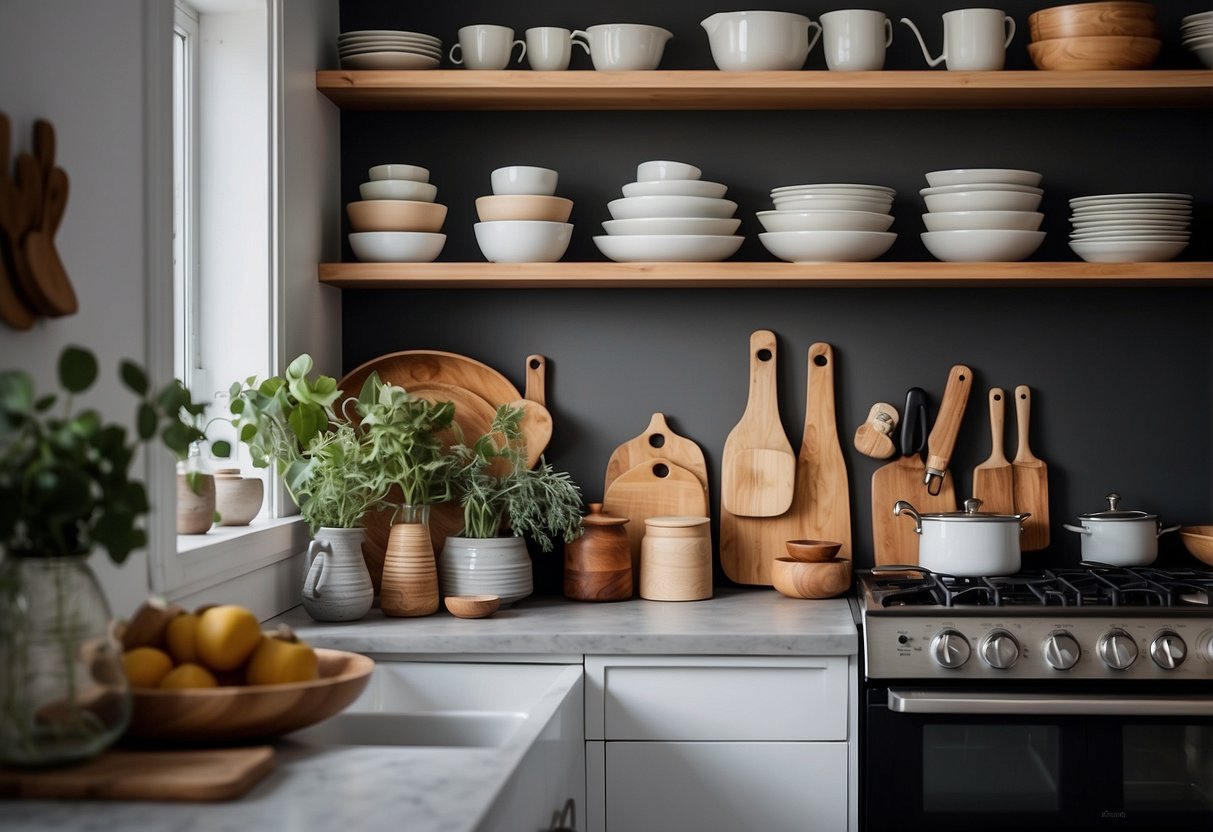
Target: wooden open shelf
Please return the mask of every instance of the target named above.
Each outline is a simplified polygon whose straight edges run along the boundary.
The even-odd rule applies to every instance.
[[[501,70],[365,71],[321,70],[316,73],[317,88],[343,110],[706,110],[1020,108],[1093,107],[1136,108],[1213,107],[1213,72],[1206,70],[1097,71],[1079,72],[1018,71],[979,72],[921,71],[830,72],[826,71],[741,72],[667,70],[626,72]]]
[[[854,288],[912,286],[917,287],[1110,286],[1180,286],[1213,287],[1213,262],[1187,262],[1108,264],[1076,262],[957,263],[923,262],[806,263],[726,261],[707,263],[645,263],[573,262],[506,264],[473,262],[397,263],[322,263],[319,267],[319,282],[344,289],[391,288],[511,288]]]

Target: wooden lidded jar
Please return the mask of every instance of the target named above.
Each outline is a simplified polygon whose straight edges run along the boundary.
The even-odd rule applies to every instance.
[[[572,600],[595,601],[614,601],[631,599],[633,592],[633,577],[629,541],[625,526],[629,522],[628,518],[617,517],[603,512],[601,503],[591,503],[590,514],[583,518],[584,534],[565,546],[564,565],[564,595]]]
[[[640,597],[651,600],[674,601],[690,601],[712,598],[712,549],[708,517],[690,516],[660,516],[647,518],[645,533],[641,546]]]

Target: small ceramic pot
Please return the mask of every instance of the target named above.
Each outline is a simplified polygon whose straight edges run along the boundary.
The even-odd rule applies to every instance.
[[[186,535],[205,534],[213,525],[216,508],[216,493],[214,476],[209,474],[197,474],[198,487],[196,492],[191,486],[188,479],[190,475],[180,472],[177,476],[177,497],[176,520],[177,533]]]
[[[347,529],[325,527],[318,530],[308,549],[309,567],[302,589],[302,604],[305,610],[314,620],[330,622],[358,620],[364,616],[372,606],[374,593],[369,573],[360,549],[365,531],[361,528]]]
[[[900,500],[895,503],[893,513],[897,516],[906,514],[914,518],[916,534],[920,536],[918,566],[935,572],[958,576],[997,576],[1013,574],[1019,571],[1021,564],[1020,539],[1024,521],[1030,514],[1002,515],[978,512],[982,501],[975,499],[965,500],[965,511],[922,515],[908,502]]]
[[[1105,496],[1108,506],[1106,510],[1077,516],[1079,525],[1064,524],[1064,528],[1081,535],[1082,561],[1121,566],[1145,566],[1153,563],[1157,559],[1158,539],[1162,534],[1178,530],[1178,525],[1164,528],[1157,516],[1143,511],[1124,510],[1117,508],[1121,497],[1116,492]]]
[[[222,526],[247,526],[260,510],[264,494],[263,480],[253,477],[246,478],[240,475],[240,469],[220,469],[215,471],[215,509],[219,515],[218,524]]]
[[[446,539],[438,563],[439,586],[443,595],[498,595],[503,609],[533,593],[532,563],[523,538],[517,537],[501,537],[480,539],[451,536]]]

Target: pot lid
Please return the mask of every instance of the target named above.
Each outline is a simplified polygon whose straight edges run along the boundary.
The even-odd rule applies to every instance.
[[[1125,510],[1117,508],[1122,496],[1117,493],[1113,492],[1105,496],[1108,506],[1107,510],[1078,515],[1080,520],[1131,520],[1156,519],[1156,515],[1141,510]]]
[[[589,503],[590,513],[582,518],[583,525],[600,527],[621,526],[629,522],[629,518],[615,516],[602,511],[602,503]]]
[[[971,498],[964,501],[964,509],[960,511],[937,513],[923,513],[919,516],[924,520],[928,519],[953,522],[1010,522],[1019,523],[1031,515],[1027,513],[1012,515],[983,512],[979,511],[983,501],[976,498]]]

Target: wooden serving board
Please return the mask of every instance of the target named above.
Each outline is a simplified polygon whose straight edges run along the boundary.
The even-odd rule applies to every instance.
[[[160,750],[110,749],[98,757],[80,764],[61,768],[32,770],[0,769],[0,797],[36,799],[146,800],[163,801],[217,801],[233,799],[244,794],[271,771],[274,765],[274,749],[268,745],[225,749]]]
[[[625,528],[628,534],[634,575],[638,575],[641,543],[645,532],[645,522],[649,517],[664,516],[708,516],[708,501],[699,479],[690,471],[665,458],[657,458],[642,463],[616,478],[606,493],[603,502],[603,512],[618,517],[626,517],[629,521]],[[633,584],[638,588],[639,582]]]
[[[442,383],[462,387],[478,395],[494,407],[521,398],[519,391],[498,371],[472,358],[452,353],[429,350],[409,350],[384,355],[366,362],[345,375],[337,384],[346,396],[357,396],[371,371],[377,371],[383,381],[411,390],[414,385],[426,383]]]
[[[656,459],[666,459],[690,471],[700,480],[706,496],[708,492],[708,474],[705,456],[700,446],[693,441],[674,432],[670,427],[663,413],[653,413],[648,425],[641,434],[619,445],[608,460],[604,486],[604,494],[619,476],[644,462]]]
[[[1038,551],[1048,547],[1050,539],[1048,468],[1045,462],[1033,454],[1029,446],[1029,427],[1031,407],[1031,389],[1025,385],[1018,385],[1015,390],[1018,444],[1016,455],[1013,461],[1014,507],[1016,512],[1026,512],[1032,514],[1024,523],[1021,544],[1022,551]]]

